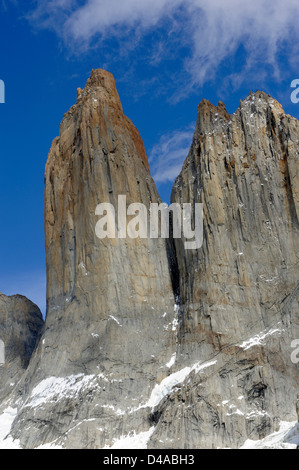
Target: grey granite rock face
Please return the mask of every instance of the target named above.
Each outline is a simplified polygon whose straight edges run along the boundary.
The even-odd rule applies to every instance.
[[[150,444],[154,447],[162,440],[164,445],[178,446],[199,447],[239,447],[246,438],[259,439],[277,429],[280,420],[291,421],[295,418],[295,402],[299,379],[298,365],[291,361],[291,342],[299,336],[298,318],[299,286],[299,273],[298,256],[299,240],[298,159],[299,123],[295,118],[285,115],[280,105],[267,94],[256,92],[243,101],[234,115],[229,115],[221,102],[216,108],[205,100],[199,105],[197,125],[189,155],[173,187],[172,202],[202,202],[204,209],[204,240],[201,250],[185,251],[181,240],[175,240],[180,276],[181,304],[176,369],[195,363],[213,363],[208,367],[188,377],[180,389],[173,392],[156,411],[160,418]],[[169,425],[171,421],[178,423],[174,428]]]
[[[99,70],[93,72],[84,89],[78,89],[77,102],[63,118],[59,137],[54,140],[48,159],[45,176],[45,223],[47,266],[47,317],[43,335],[29,365],[10,396],[10,405],[19,409],[10,434],[26,449],[51,444],[68,448],[100,448],[112,445],[123,436],[138,434],[149,448],[195,448],[240,447],[246,439],[260,439],[278,429],[280,421],[293,421],[296,417],[295,402],[299,380],[298,367],[291,359],[292,341],[299,338],[298,317],[298,259],[299,203],[298,158],[299,122],[286,114],[275,100],[261,92],[250,95],[232,116],[228,114],[222,102],[216,107],[204,100],[198,107],[198,119],[191,150],[173,187],[172,201],[180,203],[204,203],[204,229],[203,246],[197,250],[185,250],[184,239],[98,239],[94,230],[98,220],[94,210],[100,202],[110,202],[117,208],[118,195],[126,195],[127,203],[142,202],[148,209],[150,203],[159,201],[140,136],[133,124],[124,116],[113,78],[109,73]],[[179,291],[180,305],[174,302]]]
[[[205,349],[209,345],[213,350],[244,338],[244,332],[249,333],[251,324],[256,325],[257,331],[273,325],[283,300],[295,298],[298,281],[297,247],[298,239],[298,120],[285,115],[280,105],[264,93],[257,92],[244,101],[234,115],[228,115],[222,103],[216,108],[204,100],[199,106],[197,127],[191,150],[173,190],[173,200],[204,203],[204,242],[202,250],[183,252],[180,240],[176,243],[180,267],[182,311],[187,303],[194,309],[189,326],[187,316],[182,313],[185,322],[184,331],[190,331],[188,342],[189,352],[194,331],[195,335],[194,349],[197,355],[199,334],[197,327],[205,333]],[[248,309],[248,315],[240,315],[240,307]]]
[[[42,315],[38,307],[23,296],[18,295],[12,296],[6,296],[0,292],[0,338],[4,345],[4,363],[0,367],[0,402],[4,400],[10,393],[28,365],[29,361],[41,335],[43,324]]]
[[[54,140],[48,159],[45,176],[45,221],[47,272],[47,315],[44,335],[24,380],[24,393],[17,420],[14,424],[14,436],[20,439],[23,446],[30,447],[54,441],[68,447],[100,447],[131,431],[143,430],[148,415],[142,407],[135,414],[134,410],[147,401],[154,386],[168,374],[168,363],[176,347],[176,330],[174,326],[177,316],[172,284],[172,256],[168,239],[97,238],[95,229],[99,218],[95,213],[98,203],[109,203],[114,206],[118,220],[118,196],[126,196],[127,206],[132,203],[144,203],[149,216],[150,203],[160,201],[150,173],[143,143],[136,128],[124,114],[112,75],[104,70],[95,70],[83,90],[78,90],[77,102],[63,118],[59,138]],[[30,432],[23,431],[29,424]]]

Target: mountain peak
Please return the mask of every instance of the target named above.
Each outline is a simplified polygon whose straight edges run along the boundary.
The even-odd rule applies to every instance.
[[[197,108],[198,112],[197,125],[198,129],[200,129],[200,132],[208,132],[211,128],[215,126],[215,122],[219,119],[229,121],[231,117],[229,113],[227,112],[225,104],[221,101],[218,102],[218,106],[213,105],[209,100],[203,99],[199,104]]]
[[[80,101],[80,99],[90,97],[96,98],[100,98],[104,100],[114,101],[121,108],[121,102],[117,90],[115,80],[112,74],[106,70],[100,69],[93,69],[90,76],[87,81],[85,86],[83,90],[80,88],[77,89],[77,101]]]
[[[240,100],[240,106],[241,110],[245,106],[251,105],[252,111],[253,113],[258,109],[270,108],[274,114],[278,115],[281,114],[285,114],[284,110],[281,104],[275,99],[270,95],[262,91],[249,92],[251,93],[243,100]]]

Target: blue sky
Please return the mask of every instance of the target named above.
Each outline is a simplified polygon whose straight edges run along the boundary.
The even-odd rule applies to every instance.
[[[193,134],[197,106],[203,97],[215,104],[220,100],[224,101],[229,112],[233,113],[250,91],[263,90],[279,100],[287,113],[299,118],[299,105],[291,102],[291,82],[299,77],[299,0],[122,0],[58,0],[40,1],[0,0],[0,79],[5,82],[5,104],[0,104],[0,154],[1,158],[0,193],[1,226],[0,237],[0,291],[8,295],[19,293],[28,296],[45,312],[45,267],[43,210],[44,168],[52,140],[59,132],[59,126],[63,115],[76,100],[76,87],[83,88],[93,68],[102,68],[111,71],[114,75],[125,113],[135,124],[143,138],[150,162],[152,172],[162,199],[168,202],[172,183],[187,155]]]

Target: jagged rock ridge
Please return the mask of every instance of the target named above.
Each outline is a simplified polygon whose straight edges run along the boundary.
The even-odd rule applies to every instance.
[[[255,92],[242,102],[233,116],[228,114],[222,102],[216,107],[204,99],[199,105],[196,129],[190,152],[174,185],[172,195],[172,202],[202,202],[204,209],[204,230],[202,250],[184,251],[183,240],[175,239],[180,278],[181,304],[176,368],[198,361],[210,361],[210,366],[194,376],[159,406],[161,417],[151,441],[153,448],[163,439],[165,445],[180,446],[181,436],[188,436],[188,447],[239,447],[246,438],[261,439],[278,429],[280,421],[292,421],[295,416],[295,402],[299,380],[298,365],[291,362],[291,343],[298,335],[298,304],[299,300],[298,267],[299,230],[298,217],[298,152],[299,124],[296,119],[285,114],[279,103],[263,92]],[[175,415],[177,425],[174,429],[170,424]]]
[[[124,114],[112,74],[102,70],[94,70],[83,90],[78,90],[77,102],[65,115],[61,124],[59,137],[53,141],[45,170],[45,232],[47,276],[47,314],[44,334],[24,380],[24,393],[18,416],[14,424],[14,435],[26,448],[53,441],[67,447],[102,447],[111,443],[115,437],[143,429],[150,413],[140,406],[146,403],[155,384],[168,374],[167,364],[176,350],[176,330],[173,326],[177,316],[172,284],[171,267],[173,261],[168,240],[146,238],[137,240],[128,238],[98,239],[95,230],[97,221],[96,208],[102,202],[114,204],[117,218],[118,195],[126,196],[127,203],[140,202],[148,208],[151,202],[159,202],[159,197],[150,174],[143,143],[136,128]],[[30,433],[22,432],[30,421]]]

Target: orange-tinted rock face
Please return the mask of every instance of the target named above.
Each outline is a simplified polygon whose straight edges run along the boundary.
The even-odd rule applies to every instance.
[[[88,282],[103,264],[106,253],[101,253],[101,245],[113,246],[116,253],[118,241],[99,241],[95,235],[96,222],[95,209],[100,202],[109,202],[117,206],[117,197],[122,194],[127,196],[128,202],[143,202],[148,206],[150,202],[158,201],[158,196],[154,184],[151,179],[144,146],[138,131],[129,119],[124,115],[113,77],[110,73],[102,70],[94,70],[84,89],[80,91],[77,102],[64,117],[61,126],[60,137],[53,142],[46,169],[45,215],[46,248],[48,259],[48,294],[50,311],[52,300],[57,306],[57,295],[63,299],[72,297],[76,288],[87,280],[79,265],[84,265],[89,273]],[[141,276],[139,262],[132,268],[135,280]],[[155,271],[151,256],[140,264],[149,265],[149,271]],[[166,284],[161,287],[169,291],[169,274],[164,276]],[[103,275],[102,283],[107,282],[107,289],[111,289],[111,282]],[[147,250],[150,242],[146,241],[143,248]],[[112,253],[111,264],[116,254]],[[132,250],[136,248],[130,241]],[[53,264],[53,256],[58,257]],[[97,261],[94,256],[102,258]],[[98,282],[96,274],[94,282]]]
[[[149,212],[150,203],[160,201],[151,177],[143,143],[137,130],[129,119],[124,115],[112,74],[102,70],[94,70],[83,90],[78,90],[76,103],[65,115],[61,124],[59,137],[54,140],[49,154],[45,175],[45,232],[47,275],[47,313],[45,333],[32,366],[33,374],[29,396],[36,384],[41,383],[49,377],[75,377],[88,376],[86,395],[78,410],[78,422],[87,419],[87,404],[91,399],[97,423],[87,425],[86,432],[98,447],[112,442],[113,437],[138,428],[147,421],[147,411],[138,405],[145,404],[153,388],[169,371],[168,363],[176,349],[176,330],[173,326],[177,316],[171,273],[172,260],[168,240],[156,239],[109,238],[99,239],[96,235],[96,225],[99,219],[95,212],[100,203],[112,203],[118,218],[118,196],[126,196],[127,205],[135,202],[143,203]],[[57,405],[48,403],[49,408],[34,411],[39,420],[50,414],[53,420],[59,420]],[[63,440],[65,444],[75,442],[79,444],[77,430],[66,432],[71,422],[68,418],[63,426],[65,433]],[[31,436],[23,436],[23,444],[29,446],[34,439],[40,439],[40,428],[38,424],[32,428]],[[30,411],[29,405],[20,419],[29,419]],[[137,417],[128,411],[138,408]],[[114,412],[120,407],[123,412]]]
[[[14,389],[11,401],[19,410],[11,433],[22,445],[29,448],[48,443],[68,448],[99,448],[112,445],[119,439],[137,434],[149,448],[238,448],[247,439],[261,439],[279,428],[279,421],[293,421],[296,417],[295,399],[299,380],[298,365],[292,358],[292,344],[299,336],[298,242],[299,238],[298,160],[299,122],[285,114],[278,102],[261,92],[250,95],[231,116],[220,101],[217,107],[203,99],[198,108],[198,120],[190,152],[173,187],[172,201],[180,203],[202,203],[204,212],[203,246],[199,249],[185,250],[184,238],[172,240],[144,238],[97,238],[96,233],[96,207],[101,203],[111,203],[116,210],[116,224],[118,230],[119,196],[125,196],[127,203],[140,202],[149,210],[150,203],[160,201],[151,177],[143,144],[136,128],[124,115],[112,75],[102,70],[94,70],[83,90],[77,89],[77,102],[64,116],[58,137],[54,140],[49,154],[45,176],[45,223],[47,270],[47,317],[43,336],[26,372]],[[180,305],[174,309],[174,299],[179,279]]]
[[[71,314],[73,308],[77,309],[79,303],[84,302],[86,313],[96,321],[107,322],[111,315],[118,317],[121,324],[128,317],[143,329],[155,324],[162,308],[173,316],[174,299],[165,240],[139,239],[97,239],[95,229],[98,218],[95,214],[96,205],[104,202],[112,204],[118,214],[118,195],[126,195],[128,205],[133,202],[142,202],[148,209],[150,203],[159,200],[155,186],[151,178],[143,143],[137,130],[129,119],[124,115],[113,77],[109,72],[95,69],[83,90],[79,92],[77,102],[64,116],[60,130],[60,137],[54,140],[49,156],[46,169],[45,204],[45,222],[48,288],[48,321],[50,322],[58,306]],[[119,340],[116,349],[110,344],[111,354],[118,356],[123,341]]]

